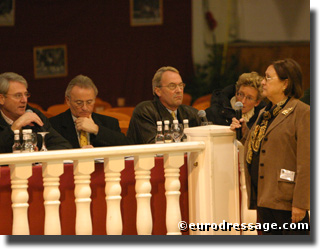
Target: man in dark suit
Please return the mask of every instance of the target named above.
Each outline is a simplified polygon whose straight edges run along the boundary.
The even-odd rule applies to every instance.
[[[71,145],[59,134],[54,130],[46,117],[38,110],[27,105],[30,94],[27,90],[28,84],[25,78],[13,72],[7,72],[0,75],[0,153],[8,153],[12,152],[12,147],[14,140],[14,130],[30,129],[34,132],[38,132],[45,131],[50,133],[45,138],[47,148],[50,150],[65,149],[71,148]],[[39,135],[38,148],[40,148],[42,142]],[[26,112],[27,109],[30,112]]]
[[[136,144],[147,144],[154,143],[157,132],[157,121],[169,120],[172,125],[174,119],[177,119],[181,124],[184,119],[188,119],[190,127],[201,126],[201,121],[198,115],[198,110],[190,106],[182,104],[183,98],[183,93],[185,85],[183,82],[179,72],[176,68],[169,66],[159,68],[153,78],[152,83],[154,98],[153,100],[145,101],[138,104],[134,110],[127,133],[127,137]]]
[[[79,75],[72,79],[67,88],[65,94],[66,102],[70,109],[54,117],[50,118],[50,122],[55,129],[66,139],[70,142],[73,148],[79,148],[98,147],[124,145],[129,144],[125,135],[121,133],[118,120],[112,117],[101,115],[93,112],[95,100],[98,93],[96,86],[90,78],[82,75]]]

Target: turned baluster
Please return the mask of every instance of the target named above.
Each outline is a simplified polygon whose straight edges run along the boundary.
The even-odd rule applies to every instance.
[[[135,176],[136,182],[135,187],[137,203],[137,233],[140,235],[151,235],[152,231],[152,226],[153,226],[151,210],[150,202],[151,198],[151,185],[150,181],[151,175],[151,170],[154,166],[154,158],[153,154],[148,156],[134,156],[134,162]]]
[[[57,162],[42,162],[42,170],[44,190],[43,194],[44,200],[45,214],[44,235],[61,235],[61,227],[59,211],[60,203],[60,194],[59,185],[60,181],[59,177],[63,174],[64,167],[62,160]]]
[[[181,220],[180,201],[179,202],[180,194],[180,179],[179,181],[180,173],[180,168],[184,163],[184,153],[174,153],[170,154],[164,154],[164,163],[165,183],[165,187],[166,203],[167,201],[166,208],[166,219],[167,235],[182,235],[179,229],[178,224]]]
[[[86,159],[82,160],[74,160],[74,169],[75,189],[74,194],[75,192],[76,214],[76,235],[92,235],[92,222],[90,210],[91,198],[90,178],[91,178],[90,174],[94,171],[94,159]]]
[[[32,163],[22,163],[20,164],[15,164],[9,165],[10,169],[12,194],[11,193],[13,216],[13,220],[12,235],[29,235],[30,233],[28,219],[28,211],[29,203],[28,205],[29,196],[27,191],[28,185],[28,179],[32,174]]]
[[[106,231],[108,235],[122,235],[122,220],[120,204],[121,200],[121,189],[120,180],[121,172],[125,166],[125,162],[123,157],[116,157],[114,158],[108,158],[104,159],[104,163],[105,179],[106,184],[105,188],[107,209],[106,224]]]

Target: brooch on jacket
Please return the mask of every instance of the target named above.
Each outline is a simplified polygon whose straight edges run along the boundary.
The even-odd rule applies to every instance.
[[[293,109],[293,107],[291,107],[287,109],[282,111],[282,114],[286,115],[290,113]]]

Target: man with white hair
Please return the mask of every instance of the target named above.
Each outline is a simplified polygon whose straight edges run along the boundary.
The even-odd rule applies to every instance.
[[[71,148],[71,145],[59,133],[54,130],[46,117],[38,110],[29,106],[27,101],[31,94],[27,91],[28,85],[26,79],[18,74],[11,72],[0,74],[0,153],[8,153],[12,152],[12,147],[14,140],[14,130],[28,129],[32,129],[33,132],[38,132],[45,131],[50,133],[45,138],[47,147],[49,150],[56,149],[64,149]],[[38,148],[42,142],[39,135]],[[31,112],[26,112],[27,109]]]

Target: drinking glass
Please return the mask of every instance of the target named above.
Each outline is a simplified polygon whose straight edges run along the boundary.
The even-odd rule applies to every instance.
[[[180,142],[182,137],[183,137],[184,133],[183,132],[183,125],[181,124],[172,124],[171,127],[172,136],[175,142]]]
[[[33,147],[34,151],[36,151],[37,147],[37,133],[33,132],[32,134],[31,132],[31,140]]]
[[[47,151],[48,151],[45,144],[45,138],[46,134],[50,133],[48,132],[38,132],[38,135],[39,133],[42,137],[42,146],[40,151],[44,152]]]

